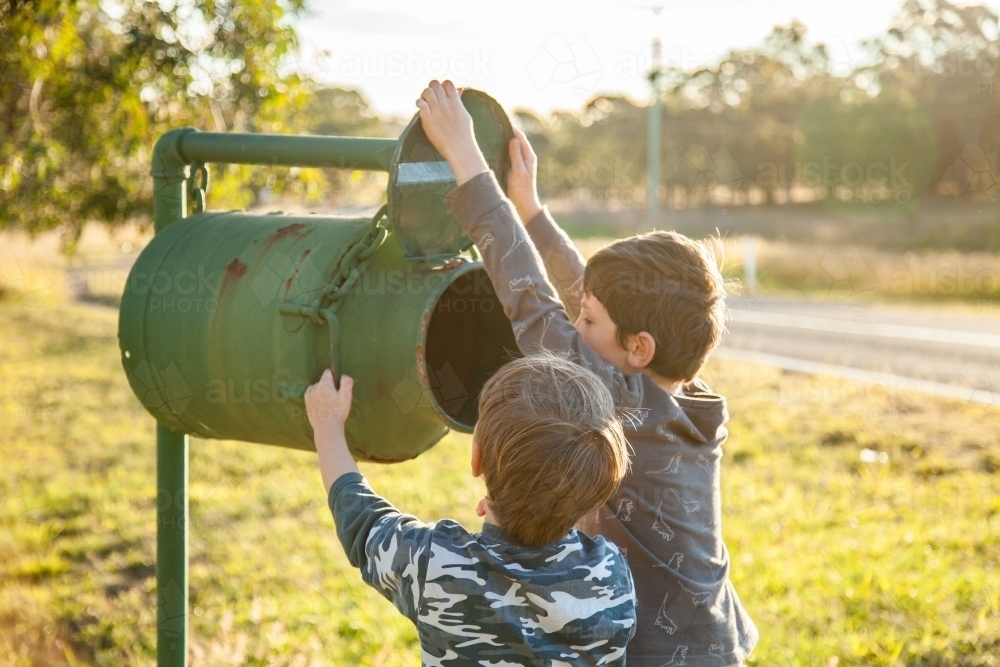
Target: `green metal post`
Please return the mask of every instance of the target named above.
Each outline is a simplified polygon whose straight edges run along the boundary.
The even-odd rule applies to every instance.
[[[157,423],[157,543],[156,566],[157,590],[157,667],[183,667],[187,666],[188,586],[188,436],[171,430],[161,423]],[[151,172],[154,180],[154,229],[158,233],[171,223],[186,216],[185,180],[187,167],[178,149],[179,140],[192,129],[186,128],[167,133],[160,140],[154,152]]]
[[[648,121],[647,152],[647,169],[648,173],[647,196],[647,213],[650,218],[654,219],[658,217],[660,209],[658,188],[660,181],[661,136],[661,126],[663,110],[662,105],[660,80],[663,74],[661,63],[661,44],[659,38],[654,38],[652,45],[652,68],[647,77],[651,85],[653,97],[653,102],[649,109]]]
[[[188,435],[174,432],[157,422],[157,543],[156,566],[158,605],[157,603],[157,667],[183,667],[187,665],[188,577]]]

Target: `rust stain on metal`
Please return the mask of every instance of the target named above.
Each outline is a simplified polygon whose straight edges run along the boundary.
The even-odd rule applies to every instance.
[[[246,274],[247,270],[247,265],[238,258],[234,258],[227,266],[223,280],[220,289],[220,294],[224,293],[229,284]]]
[[[227,275],[232,275],[239,277],[246,274],[247,266],[239,258],[235,258],[228,264],[226,269]]]
[[[294,224],[287,225],[277,230],[271,237],[276,240],[289,235],[295,234],[305,226],[303,223],[292,223]]]
[[[419,376],[425,386],[429,386],[429,382],[425,366],[425,349],[423,344],[418,344],[416,347],[416,365]]]
[[[303,263],[311,252],[311,249],[305,249],[302,253],[291,275],[285,282],[283,295],[284,299],[288,297],[293,285],[293,282],[300,270]]]
[[[430,308],[426,308],[423,314],[421,319],[420,330],[420,340],[424,341],[427,337],[431,315],[432,313]]]
[[[284,238],[292,236],[304,236],[314,231],[310,228],[300,235],[300,233],[305,227],[305,223],[292,223],[276,230],[266,241],[264,245],[264,249],[270,248],[276,242]]]
[[[416,366],[418,374],[425,387],[429,387],[430,385],[426,369],[425,360],[425,347],[423,343],[419,343],[416,347]],[[431,314],[431,308],[425,309],[421,319],[420,332],[419,340],[426,342]]]

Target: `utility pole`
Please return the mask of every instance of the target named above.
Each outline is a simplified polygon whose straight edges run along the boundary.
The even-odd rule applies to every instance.
[[[647,211],[650,218],[654,218],[658,216],[660,210],[658,192],[660,175],[662,103],[659,83],[662,75],[661,50],[661,41],[655,37],[652,44],[652,67],[647,77],[651,85],[653,99],[649,108],[647,141],[648,145],[647,151],[648,161],[647,170],[648,174]]]

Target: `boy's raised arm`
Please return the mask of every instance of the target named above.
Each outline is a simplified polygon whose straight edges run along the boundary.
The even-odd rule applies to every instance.
[[[639,398],[639,380],[634,376],[626,376],[613,364],[605,360],[588,346],[570,320],[552,285],[544,274],[542,259],[517,218],[512,205],[503,194],[492,171],[488,171],[474,177],[451,192],[446,198],[446,204],[478,247],[487,272],[507,316],[510,320],[519,347],[524,354],[532,354],[544,350],[563,356],[595,372],[608,387],[616,404],[625,407],[635,407]]]
[[[585,260],[567,235],[552,218],[547,207],[543,207],[531,220],[524,220],[524,227],[542,259],[549,279],[557,291],[571,321],[575,321],[579,317],[582,297]]]
[[[349,413],[352,399],[353,379],[342,375],[339,390],[335,385],[331,371],[325,370],[319,382],[306,389],[305,398],[308,419],[312,427],[328,504],[335,521],[338,537],[352,566],[360,569],[363,581],[392,602],[400,612],[416,623],[417,610],[415,602],[419,597],[433,530],[412,516],[403,514],[373,490],[360,472],[349,451],[344,434],[344,424]]]
[[[509,149],[511,164],[507,187],[508,195],[528,233],[529,237],[541,256],[549,279],[555,288],[572,322],[579,317],[585,261],[566,233],[561,229],[538,199],[536,184],[537,180],[537,158],[526,136],[521,130],[514,128],[515,136],[510,143]]]
[[[493,173],[488,169],[472,133],[472,122],[455,88],[447,81],[444,86],[434,81],[418,102],[425,132],[451,166],[459,186],[446,197],[446,205],[478,247],[488,274],[513,328],[520,349],[527,355],[543,349],[564,356],[596,373],[608,386],[617,405],[634,408],[641,396],[641,379],[635,376],[626,376],[615,366],[593,351],[584,341],[570,320],[552,285],[544,274],[543,262],[515,213],[513,205],[500,188]]]

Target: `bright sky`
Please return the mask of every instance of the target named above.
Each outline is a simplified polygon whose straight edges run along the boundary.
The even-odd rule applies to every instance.
[[[629,0],[607,1],[503,0],[497,3],[472,0],[389,0],[365,3],[358,0],[313,0],[314,16],[300,20],[298,27],[304,53],[300,68],[326,82],[360,89],[379,114],[410,117],[415,111],[414,101],[430,78],[450,78],[460,85],[481,88],[497,98],[508,110],[524,106],[544,113],[556,108],[577,110],[595,92],[625,93],[639,100],[648,98],[648,85],[643,75],[651,65],[651,43],[655,36],[661,39],[664,63],[691,66],[712,63],[730,49],[759,45],[774,25],[797,19],[807,25],[809,39],[825,42],[842,70],[860,56],[859,41],[882,33],[903,0],[699,0]],[[999,12],[1000,0],[979,0]],[[657,16],[652,8],[663,7]]]

